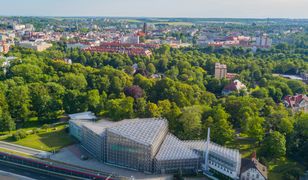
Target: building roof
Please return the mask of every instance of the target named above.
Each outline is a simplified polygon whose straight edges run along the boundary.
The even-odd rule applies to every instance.
[[[238,91],[244,89],[246,89],[246,87],[243,83],[238,80],[235,80],[229,84],[228,85],[224,87],[224,91]]]
[[[287,103],[288,107],[294,108],[292,107],[298,107],[300,103],[304,100],[304,101],[308,101],[308,97],[306,95],[300,94],[296,94],[298,95],[292,96],[289,95],[284,98],[284,101]]]
[[[67,115],[71,118],[69,119],[76,120],[92,120],[97,119],[97,118],[94,113],[93,113],[89,111],[87,112],[78,113],[74,114],[71,114]]]
[[[215,64],[215,68],[219,68],[226,69],[228,67],[224,64],[221,64],[217,62]]]
[[[241,164],[241,174],[252,168],[257,169],[260,173],[265,179],[268,179],[268,172],[266,166],[262,165],[256,158],[253,158],[249,159],[243,158]]]
[[[158,137],[160,133],[163,129],[167,128],[168,124],[166,120],[164,119],[158,119],[149,118],[145,119],[138,119],[124,120],[117,123],[113,126],[107,129],[111,132],[122,136],[130,139],[139,143],[147,145],[152,145],[157,137]]]
[[[101,136],[104,136],[105,133],[107,128],[111,127],[115,125],[116,125],[116,123],[111,121],[103,120],[101,120],[97,122],[89,122],[91,121],[82,122],[82,126],[88,129]]]
[[[163,160],[170,160],[189,159],[198,159],[199,157],[198,155],[183,142],[173,135],[169,133],[166,137],[160,149],[155,158],[155,159],[160,161]]]
[[[212,142],[210,142],[209,149],[210,147],[209,152],[212,154],[219,155],[217,156],[225,157],[235,162],[239,161],[240,157],[240,154],[238,150],[234,149],[227,148],[225,147]],[[206,151],[206,140],[196,140],[194,141],[184,141],[185,144],[192,149],[199,151]]]

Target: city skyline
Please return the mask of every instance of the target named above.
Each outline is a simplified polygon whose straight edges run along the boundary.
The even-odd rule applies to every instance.
[[[308,7],[308,1],[302,0],[295,0],[291,1],[287,0],[261,0],[257,1],[251,0],[222,0],[218,1],[212,0],[193,0],[189,1],[185,0],[171,0],[167,1],[159,0],[153,1],[131,0],[126,1],[122,0],[61,0],[47,0],[43,1],[37,0],[29,0],[25,1],[21,0],[12,0],[3,2],[0,8],[0,15],[5,16],[96,16],[119,17],[177,17],[200,18],[223,18],[227,17],[232,18],[308,18],[308,13],[305,8]]]

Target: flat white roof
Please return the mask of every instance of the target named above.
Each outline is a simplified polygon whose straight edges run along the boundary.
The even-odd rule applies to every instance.
[[[97,119],[97,118],[94,113],[93,113],[89,111],[87,112],[78,113],[72,114],[67,115],[73,120],[90,120]]]

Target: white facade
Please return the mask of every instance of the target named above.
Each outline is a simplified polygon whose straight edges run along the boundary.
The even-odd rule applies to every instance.
[[[26,28],[26,26],[22,24],[14,24],[13,27],[13,29],[17,31],[22,30]]]
[[[241,174],[240,180],[265,180],[265,179],[262,175],[258,170],[254,168],[251,168]]]
[[[123,43],[135,44],[139,44],[140,42],[139,36],[132,35],[130,36],[125,36],[121,37],[120,42]]]
[[[83,44],[81,43],[75,43],[71,44],[67,44],[67,48],[72,49],[70,48],[75,49],[73,48],[85,49],[90,47],[90,45]]]
[[[23,41],[19,43],[19,46],[24,48],[28,48],[41,52],[39,51],[43,51],[53,46],[52,45],[52,44],[44,42],[33,42],[27,41]]]
[[[204,143],[204,153],[205,155],[203,169],[205,176],[211,170],[213,170],[225,175],[233,179],[239,179],[241,164],[241,156],[238,150],[226,148],[217,144],[210,142],[210,128],[208,128],[208,132],[207,139],[206,143]],[[196,146],[196,142],[191,144],[191,145]],[[203,146],[197,145],[201,148]]]
[[[270,48],[272,45],[272,39],[271,39],[267,36],[260,36],[262,37],[258,37],[257,36],[256,41],[255,45],[258,47],[263,48]]]

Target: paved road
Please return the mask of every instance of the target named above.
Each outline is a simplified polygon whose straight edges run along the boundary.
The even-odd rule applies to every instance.
[[[64,180],[64,178],[60,178],[56,176],[44,174],[39,173],[36,171],[28,170],[30,169],[25,170],[24,168],[17,166],[1,162],[0,163],[0,170],[7,172],[13,173],[16,174],[23,176],[25,176],[33,179],[42,180]],[[12,179],[11,177],[10,179]]]
[[[46,155],[50,154],[50,153],[43,151],[42,151],[35,149],[22,146],[14,144],[1,141],[0,142],[0,148],[2,148],[18,152],[34,156],[37,156],[46,154]]]
[[[0,142],[0,148],[8,149],[9,150],[23,153],[28,154],[33,156],[43,158],[41,157],[49,158],[50,154],[49,152],[42,151],[35,149],[22,146],[14,144],[1,141]],[[44,163],[48,163],[51,165],[63,168],[70,170],[74,170],[80,172],[86,173],[94,175],[100,174],[101,175],[109,176],[110,174],[111,173],[106,173],[96,170],[92,170],[91,167],[84,168],[68,164],[52,161],[37,159],[36,160],[36,161]]]

